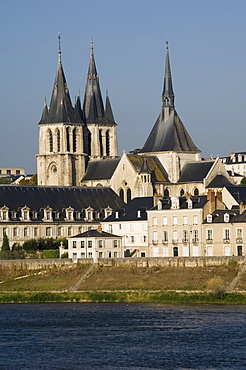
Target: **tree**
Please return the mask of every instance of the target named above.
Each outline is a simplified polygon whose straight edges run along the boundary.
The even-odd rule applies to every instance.
[[[246,177],[244,176],[241,181],[240,184],[240,186],[246,186]]]
[[[8,237],[4,232],[3,240],[2,249],[0,250],[5,251],[10,251],[9,241]]]
[[[140,148],[136,148],[136,149],[129,151],[129,153],[134,155],[138,153],[141,149]]]

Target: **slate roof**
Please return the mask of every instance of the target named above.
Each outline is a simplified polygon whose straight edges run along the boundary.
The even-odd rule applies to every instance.
[[[246,204],[246,186],[227,185],[226,185],[225,187],[227,190],[234,198],[238,203],[243,202],[243,204]]]
[[[222,188],[227,185],[231,185],[232,183],[229,179],[222,175],[216,175],[214,179],[205,187],[208,188]]]
[[[109,217],[102,221],[103,222],[118,222],[118,223],[122,221],[136,221],[147,220],[147,215],[146,210],[152,208],[153,206],[153,197],[138,197],[133,199],[126,204],[122,207],[114,211]],[[141,215],[141,217],[137,217],[138,215],[138,211],[140,211]],[[116,218],[116,212],[118,212],[118,218]]]
[[[122,236],[118,236],[104,231],[100,232],[96,229],[91,229],[87,231],[73,236],[69,238],[76,238],[87,237],[104,238],[112,238],[116,237],[117,238],[122,238]]]
[[[200,161],[202,162],[187,163],[184,167],[179,178],[178,183],[193,182],[202,182],[203,180],[207,175],[214,163],[214,161]]]
[[[238,209],[230,210],[226,209],[228,210],[215,210],[212,214],[212,223],[224,223],[225,225],[229,223],[240,222],[246,222],[246,211],[241,214],[239,214],[239,210]],[[229,222],[225,222],[224,220],[224,216],[225,214],[229,214],[229,218],[230,220]],[[211,224],[211,222],[207,222],[207,218],[202,222],[205,224]]]
[[[55,211],[61,212],[61,219],[64,219],[65,215],[65,209],[71,207],[76,211],[82,211],[89,207],[90,207],[99,212],[108,207],[115,209],[123,206],[124,204],[120,197],[110,188],[70,187],[53,187],[31,186],[26,186],[2,185],[0,188],[0,207],[6,206],[12,211],[16,210],[19,216],[20,212],[20,209],[26,205],[28,207],[33,211],[38,211],[38,219],[41,220],[42,216],[42,210],[49,206]]]
[[[111,179],[112,176],[120,160],[120,158],[114,158],[112,159],[106,159],[94,161],[90,161],[87,168],[86,172],[81,181],[98,180],[102,180]]]
[[[208,201],[207,197],[205,195],[203,196],[193,196],[190,198],[192,202],[192,209],[198,209],[203,208]],[[170,197],[163,197],[165,198],[159,200],[162,204],[162,208],[163,210],[167,210],[171,209],[172,202]],[[186,197],[178,197],[179,201],[179,209],[188,209],[188,202]],[[159,207],[157,206],[156,206],[151,209],[155,210]]]
[[[157,157],[153,156],[132,155],[127,154],[127,156],[134,167],[137,173],[140,173],[142,170],[144,162],[145,162],[150,172],[151,172],[152,182],[169,182],[168,176],[166,171]]]

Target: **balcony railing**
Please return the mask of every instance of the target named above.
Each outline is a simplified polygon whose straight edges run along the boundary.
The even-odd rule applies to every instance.
[[[188,239],[183,239],[182,242],[183,244],[187,244],[188,243]]]
[[[208,244],[212,244],[213,243],[213,239],[209,238],[210,239],[206,239],[206,243]]]
[[[178,239],[172,239],[172,243],[174,244],[178,244]]]
[[[159,244],[158,243],[158,240],[152,240],[152,244],[155,245]]]
[[[164,244],[168,244],[168,240],[162,240],[163,245]]]
[[[236,243],[242,243],[243,241],[243,239],[241,238],[236,238]]]
[[[196,239],[192,239],[192,243],[195,244],[196,244],[200,241],[199,240],[197,237]]]
[[[224,238],[223,241],[223,243],[230,243],[230,239],[228,238]]]

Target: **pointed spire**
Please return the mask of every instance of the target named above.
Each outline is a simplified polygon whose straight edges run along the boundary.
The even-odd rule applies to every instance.
[[[44,104],[42,115],[41,120],[43,123],[47,122],[48,116],[48,109],[46,99],[45,97]]]
[[[98,116],[97,118],[103,118],[104,110],[99,81],[99,77],[97,73],[95,61],[94,56],[94,51],[93,42],[91,38],[90,45],[90,59],[86,86],[83,107],[83,109],[86,119],[88,119],[91,102],[91,96],[93,93],[96,106],[96,108]]]
[[[147,159],[145,158],[144,157],[143,162],[141,168],[139,172],[140,173],[151,173],[151,172],[148,166]]]
[[[57,71],[55,80],[49,110],[47,107],[47,113],[44,117],[43,114],[40,123],[82,123],[81,119],[76,115],[71,101],[69,92],[61,60],[61,47],[60,42],[61,38],[59,33],[58,40],[58,46],[59,44],[58,50],[59,58]],[[45,117],[45,122],[43,121]]]
[[[163,106],[169,106],[174,107],[174,94],[172,84],[171,70],[170,65],[169,56],[168,41],[166,41],[166,59],[165,68],[164,83],[163,92],[162,96]]]
[[[115,123],[114,117],[110,101],[108,94],[108,89],[106,92],[106,101],[104,115],[105,119],[111,124]]]

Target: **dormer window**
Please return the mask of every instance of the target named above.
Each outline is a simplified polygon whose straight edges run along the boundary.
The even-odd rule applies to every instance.
[[[230,221],[230,217],[228,213],[225,213],[224,216],[224,222],[228,222],[227,223]]]
[[[26,206],[24,206],[21,210],[21,220],[24,221],[29,221],[30,219],[30,208]]]
[[[12,211],[12,218],[15,219],[17,218],[17,212],[16,211]]]
[[[77,211],[76,214],[76,219],[79,220],[80,220],[81,216],[81,212]]]
[[[93,221],[94,217],[93,219],[93,215],[94,209],[90,207],[89,206],[86,210],[85,208],[85,217],[87,221]]]
[[[141,218],[141,210],[138,210],[137,213],[137,218]]]
[[[213,215],[209,214],[207,216],[207,222],[210,223],[212,222],[212,216]]]
[[[116,211],[115,214],[115,218],[118,219],[119,217],[119,211]]]
[[[53,221],[52,212],[53,211],[51,207],[48,207],[44,209],[44,216],[43,221]]]
[[[174,209],[178,209],[179,207],[179,199],[176,197],[171,197],[171,208]]]
[[[59,219],[60,217],[60,212],[56,211],[55,214],[55,219]]]
[[[162,210],[162,203],[159,199],[157,206],[158,210]]]
[[[187,201],[188,205],[188,209],[192,209],[192,200],[189,198]]]
[[[74,209],[70,206],[65,210],[66,212],[66,221],[73,221],[74,219]]]
[[[33,219],[37,219],[38,217],[38,212],[37,211],[33,211]]]
[[[2,221],[6,221],[9,220],[9,208],[4,205],[0,210],[0,218]]]
[[[104,212],[105,218],[109,217],[112,213],[113,210],[108,206],[108,207],[104,209]]]

